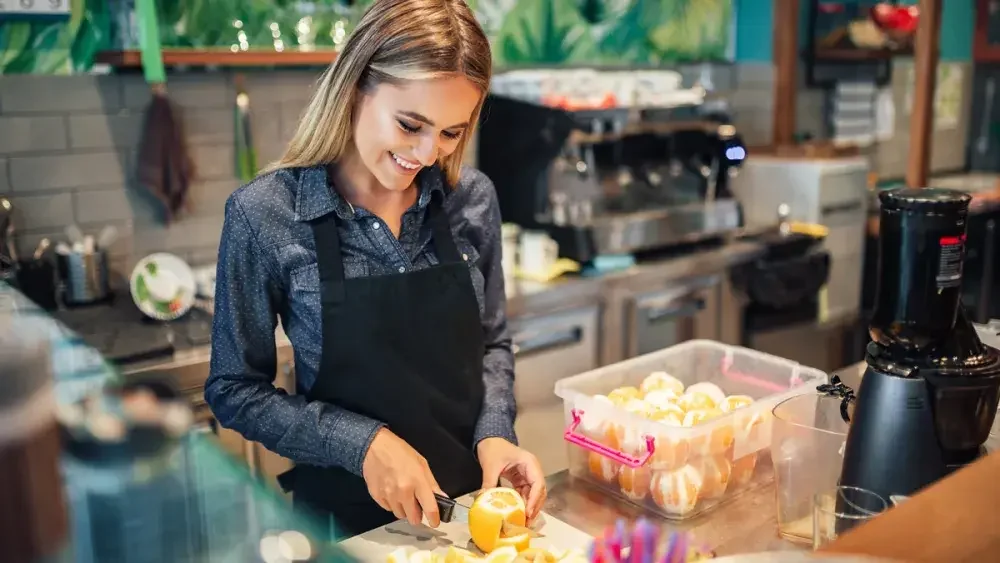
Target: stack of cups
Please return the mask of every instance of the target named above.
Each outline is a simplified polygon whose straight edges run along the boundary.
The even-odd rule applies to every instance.
[[[55,415],[54,383],[48,342],[44,337],[23,328],[24,318],[0,313],[0,364],[3,374],[3,383],[0,387],[0,547],[3,561],[35,561],[55,555],[64,547],[68,532],[68,520],[60,467],[60,441]]]

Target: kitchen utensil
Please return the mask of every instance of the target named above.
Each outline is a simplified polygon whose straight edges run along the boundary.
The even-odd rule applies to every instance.
[[[113,225],[106,225],[100,232],[97,238],[96,243],[97,248],[106,249],[110,247],[118,238],[118,229]]]
[[[62,292],[63,302],[68,306],[88,305],[106,300],[111,295],[109,281],[109,273],[107,255],[102,251],[88,253],[72,251],[66,254],[57,254],[57,264],[62,284]]]
[[[446,496],[435,493],[435,498],[439,510],[441,522],[457,522],[468,523],[469,513],[469,507],[464,506]]]
[[[814,526],[812,546],[817,549],[837,538],[839,530],[846,530],[876,516],[888,508],[887,501],[875,493],[861,488],[846,486],[837,486],[827,492],[817,494],[814,498],[814,513],[813,522]]]
[[[51,245],[49,238],[43,238],[39,243],[35,250],[33,254],[33,259],[36,261],[41,260],[42,257]]]
[[[840,400],[832,396],[811,393],[792,397],[778,404],[772,411],[771,457],[774,468],[778,530],[780,536],[795,542],[811,543],[813,539],[813,502],[815,495],[836,486],[842,463],[841,450],[847,435],[848,425],[840,415]]]
[[[28,298],[40,307],[49,311],[55,310],[58,306],[56,298],[57,289],[55,268],[51,260],[36,259],[19,262],[16,279],[19,290]]]
[[[906,189],[881,192],[877,295],[869,329],[874,341],[867,346],[867,367],[857,391],[846,444],[840,484],[870,490],[884,499],[912,494],[984,455],[983,444],[988,440],[1000,400],[1000,350],[983,344],[961,305],[962,271],[965,254],[966,227],[970,195],[961,192],[936,188]]]
[[[157,253],[145,257],[137,263],[130,277],[130,289],[133,300],[142,313],[154,319],[164,321],[177,319],[187,313],[194,304],[196,285],[193,273],[187,263],[175,255],[164,253]]]

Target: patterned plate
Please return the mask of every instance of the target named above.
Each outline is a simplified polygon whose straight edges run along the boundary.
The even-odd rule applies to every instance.
[[[192,271],[186,262],[174,255],[166,253],[156,253],[143,258],[135,267],[130,278],[130,289],[133,300],[138,308],[147,316],[156,320],[167,321],[176,319],[187,313],[194,304],[196,284]]]

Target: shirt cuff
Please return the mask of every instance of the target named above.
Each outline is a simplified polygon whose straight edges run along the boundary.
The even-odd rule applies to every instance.
[[[512,418],[505,412],[497,410],[484,410],[481,414],[476,426],[474,437],[473,450],[483,440],[487,438],[497,437],[502,438],[515,445],[519,445],[517,439]]]
[[[346,410],[341,410],[338,417],[326,417],[321,419],[321,423],[329,427],[324,429],[323,433],[327,438],[327,451],[332,461],[331,465],[342,467],[356,476],[363,477],[363,466],[364,460],[377,432],[387,425],[374,419]]]

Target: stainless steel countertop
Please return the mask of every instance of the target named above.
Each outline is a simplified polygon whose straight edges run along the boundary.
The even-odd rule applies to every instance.
[[[719,556],[767,551],[796,550],[805,549],[809,546],[793,543],[778,537],[773,476],[769,455],[762,451],[759,470],[754,482],[756,486],[725,502],[706,514],[684,522],[670,521],[606,493],[582,479],[575,478],[565,470],[547,478],[548,496],[544,509],[547,513],[593,536],[600,536],[621,517],[632,523],[642,515],[656,522],[666,531],[689,531],[697,543],[706,545]]]

